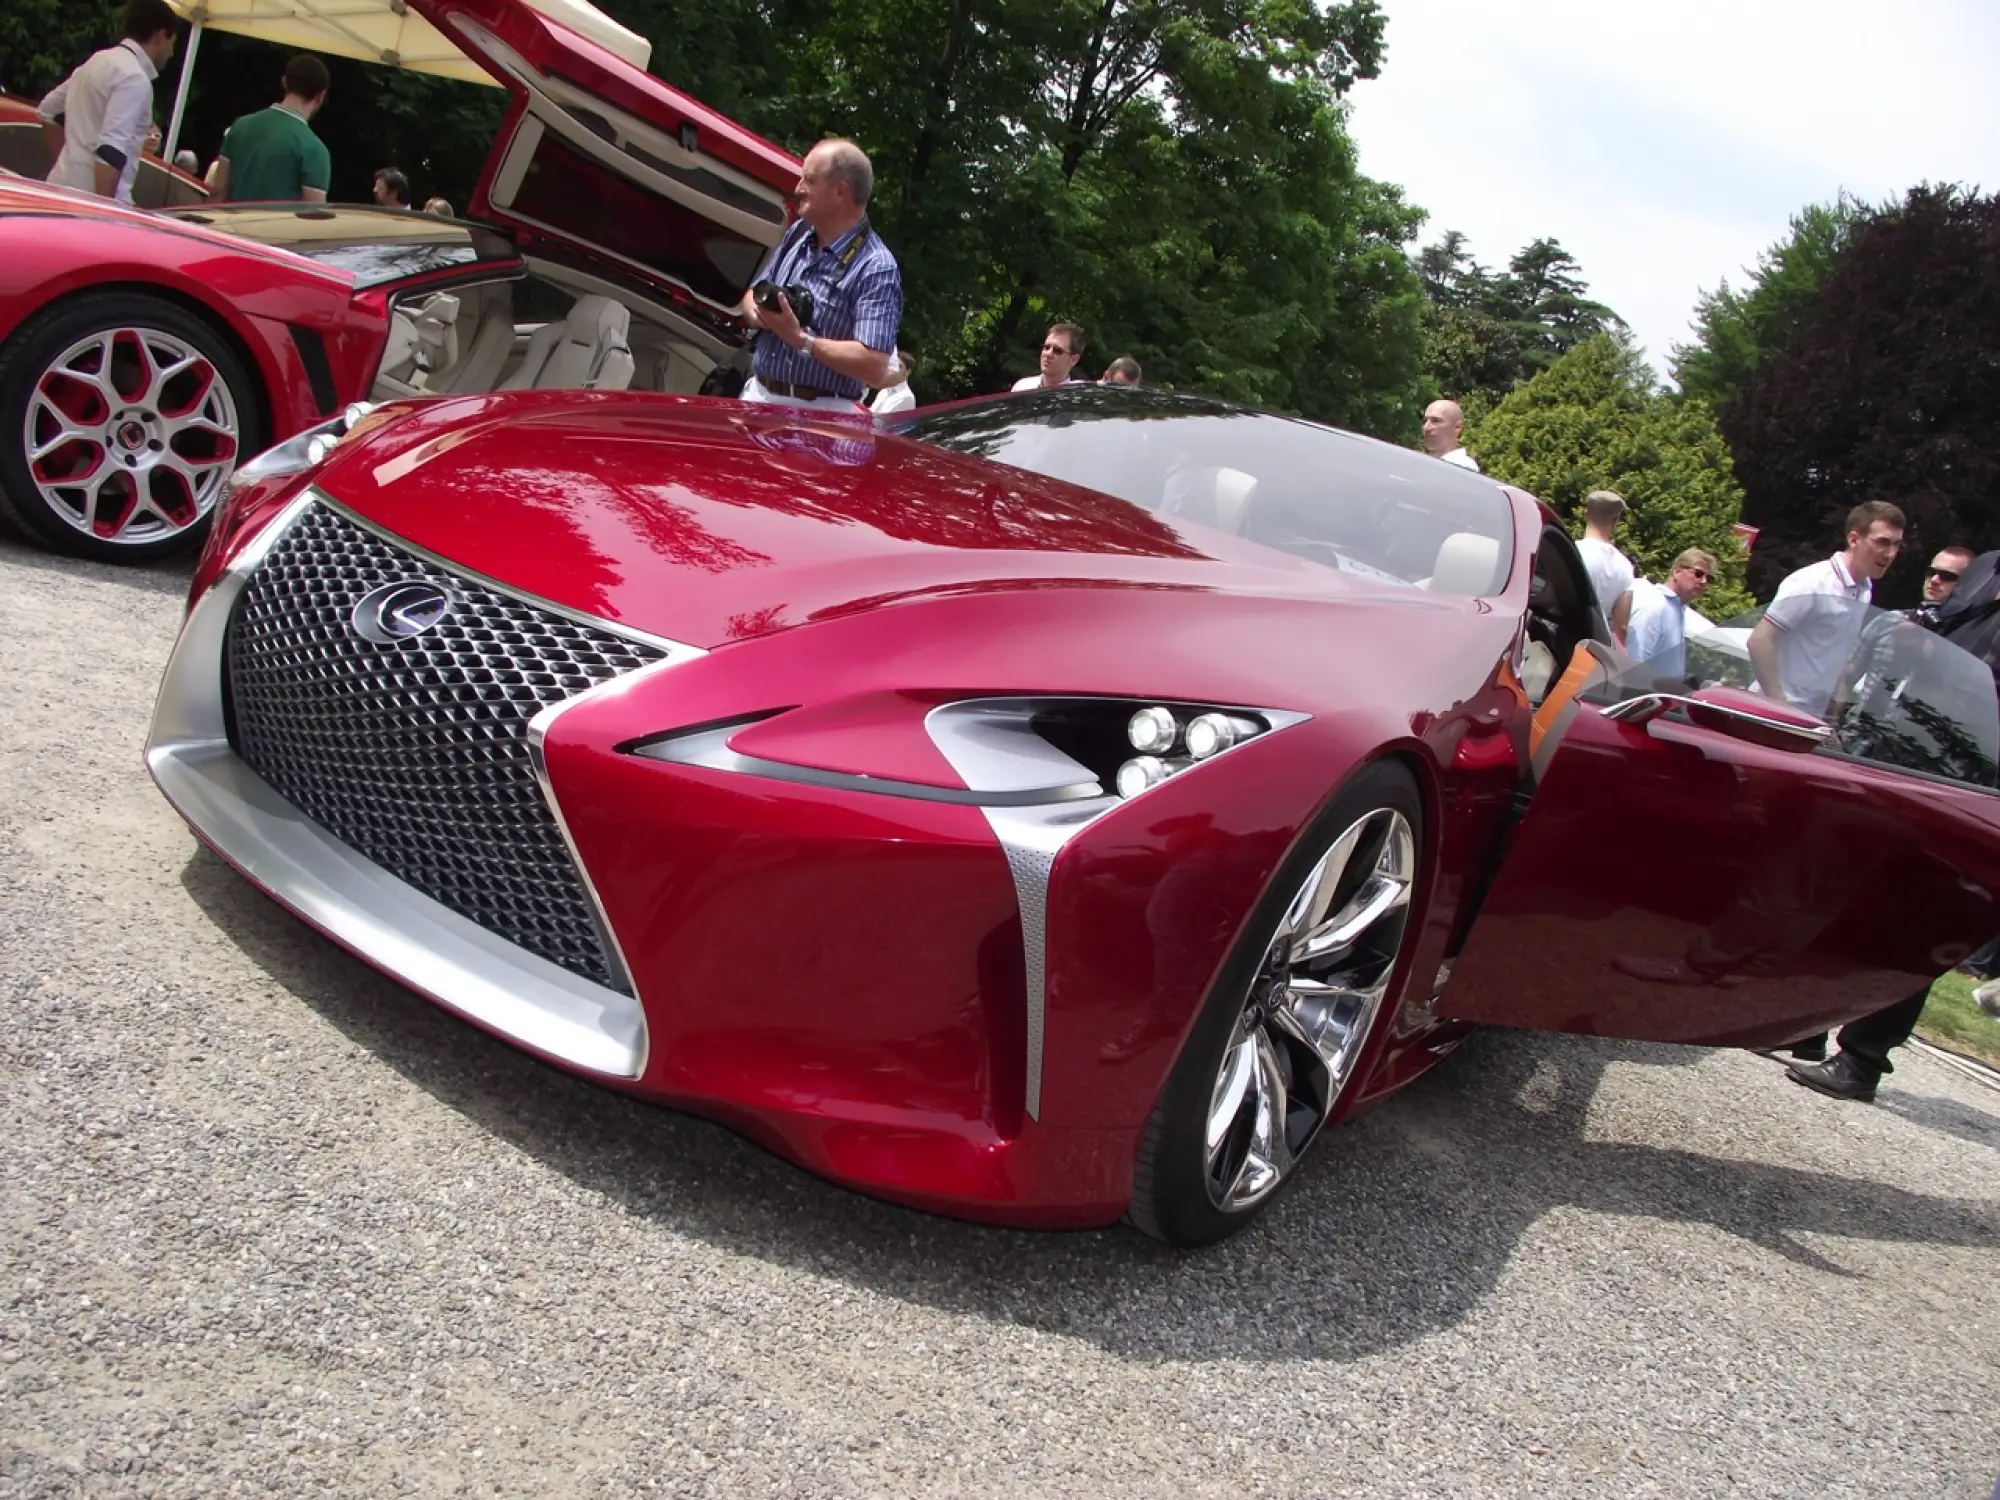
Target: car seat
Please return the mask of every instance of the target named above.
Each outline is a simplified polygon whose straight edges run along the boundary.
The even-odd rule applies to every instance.
[[[628,389],[636,366],[628,342],[630,311],[621,303],[605,296],[580,296],[562,321],[544,325],[531,336],[520,367],[500,384],[500,389],[576,388],[613,391]]]

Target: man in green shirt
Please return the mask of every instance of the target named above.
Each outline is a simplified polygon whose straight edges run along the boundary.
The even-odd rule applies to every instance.
[[[299,54],[286,65],[283,80],[285,95],[279,103],[237,119],[227,131],[209,179],[212,199],[248,202],[325,202],[330,178],[330,153],[307,123],[323,103],[330,83],[327,65],[315,55]]]

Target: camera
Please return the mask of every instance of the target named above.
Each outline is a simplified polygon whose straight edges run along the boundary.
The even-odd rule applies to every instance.
[[[792,312],[802,328],[811,327],[814,315],[814,300],[812,292],[803,284],[792,283],[781,286],[769,280],[757,282],[753,289],[753,300],[760,309],[778,310],[780,292],[789,304]]]

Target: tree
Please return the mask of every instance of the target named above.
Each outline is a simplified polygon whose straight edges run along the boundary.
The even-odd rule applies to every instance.
[[[2000,544],[2000,229],[2000,199],[1947,186],[1912,189],[1900,205],[1863,215],[1784,346],[1757,364],[1718,415],[1746,492],[1746,517],[1760,527],[1751,582],[1765,594],[1790,570],[1835,548],[1845,513],[1860,500],[1882,499],[1899,504],[1911,520],[1904,556],[1879,587],[1885,605],[1914,601],[1924,564],[1937,546],[1962,542],[1980,551]]]
[[[1426,372],[1435,391],[1462,401],[1478,395],[1495,402],[1587,339],[1625,328],[1612,309],[1589,298],[1579,264],[1553,239],[1536,239],[1513,256],[1506,273],[1492,273],[1473,259],[1465,235],[1453,229],[1418,253],[1414,262],[1426,296],[1424,327]]]
[[[1684,392],[1719,407],[1735,396],[1757,364],[1781,350],[1808,314],[1818,290],[1868,210],[1858,200],[1844,194],[1831,205],[1812,205],[1791,219],[1789,236],[1762,254],[1743,291],[1734,290],[1725,282],[1699,298],[1694,320],[1696,337],[1692,343],[1674,345],[1669,358],[1674,378]]]
[[[1617,491],[1630,507],[1618,539],[1644,576],[1664,580],[1677,553],[1700,546],[1716,555],[1720,572],[1700,607],[1713,618],[1726,618],[1751,607],[1743,583],[1746,559],[1730,527],[1738,520],[1743,495],[1732,474],[1730,457],[1706,404],[1661,393],[1631,340],[1602,334],[1578,345],[1491,408],[1469,419],[1465,442],[1488,474],[1535,494],[1579,530],[1584,497],[1599,488]]]

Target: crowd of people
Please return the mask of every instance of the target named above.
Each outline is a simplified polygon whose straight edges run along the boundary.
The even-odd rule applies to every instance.
[[[125,0],[121,41],[94,53],[44,96],[37,108],[53,161],[47,181],[130,204],[141,154],[161,147],[153,110],[153,83],[176,51],[179,18],[165,0]],[[326,100],[331,80],[324,60],[303,52],[288,60],[279,79],[280,98],[268,107],[240,117],[229,126],[204,175],[193,150],[176,150],[173,165],[190,175],[202,175],[212,201],[311,203],[326,202],[332,169],[330,153],[310,124]],[[408,209],[413,204],[408,176],[389,165],[375,172],[371,198],[378,205]],[[451,218],[451,204],[441,196],[429,198],[424,212]]]

